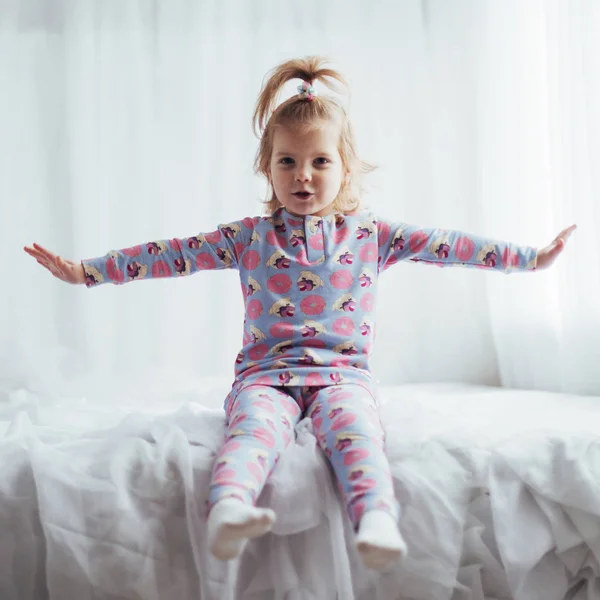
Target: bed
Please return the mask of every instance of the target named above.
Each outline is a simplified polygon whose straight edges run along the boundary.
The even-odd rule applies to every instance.
[[[226,381],[205,381],[173,392],[166,380],[163,386],[130,387],[119,395],[97,385],[88,385],[88,392],[15,390],[0,392],[1,437],[0,520],[0,599],[5,600],[77,599],[280,600],[493,600],[600,600],[600,398],[454,384],[406,385],[380,388],[381,410],[387,432],[387,448],[403,516],[401,528],[410,550],[406,561],[382,575],[363,568],[352,545],[352,535],[326,463],[316,447],[309,420],[299,423],[296,442],[285,452],[259,502],[275,509],[279,518],[272,533],[250,543],[241,560],[223,564],[208,555],[203,517],[211,468],[223,431],[222,401],[229,387]]]

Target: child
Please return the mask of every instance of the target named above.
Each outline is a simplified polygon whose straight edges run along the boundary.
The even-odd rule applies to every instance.
[[[150,242],[77,263],[61,259],[38,245],[24,249],[61,280],[93,287],[108,282],[119,284],[142,279],[183,276],[207,269],[238,268],[245,304],[243,346],[235,362],[235,380],[225,403],[227,433],[225,443],[215,462],[209,496],[208,534],[210,550],[223,561],[240,555],[247,540],[269,531],[275,519],[274,512],[254,505],[283,450],[294,438],[294,428],[303,416],[311,417],[317,441],[331,463],[354,530],[359,553],[368,568],[384,569],[407,552],[398,527],[399,509],[384,448],[384,436],[369,362],[374,336],[374,310],[380,273],[402,260],[442,265],[462,265],[502,271],[537,270],[551,266],[576,226],[565,229],[543,250],[485,239],[454,231],[426,229],[380,219],[360,206],[360,175],[370,168],[358,158],[350,124],[342,106],[332,98],[317,96],[312,84],[318,80],[331,88],[346,81],[335,71],[325,67],[323,59],[312,57],[285,62],[274,69],[259,95],[253,121],[261,141],[254,166],[269,182],[268,216],[243,219],[191,237]],[[276,107],[276,99],[284,83],[301,78],[297,94]]]

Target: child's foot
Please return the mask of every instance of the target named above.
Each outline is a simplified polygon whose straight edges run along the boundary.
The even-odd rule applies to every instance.
[[[395,561],[405,557],[407,553],[407,547],[398,529],[397,523],[389,513],[381,510],[373,510],[365,513],[360,522],[359,529],[356,539],[356,546],[366,567],[372,569],[383,571]]]
[[[258,537],[266,533],[271,529],[275,519],[275,513],[270,509],[263,509],[247,505],[236,499],[227,498],[216,503],[212,508],[209,514],[207,526],[208,530],[208,542],[211,553],[219,560],[231,560],[240,555],[248,539]]]

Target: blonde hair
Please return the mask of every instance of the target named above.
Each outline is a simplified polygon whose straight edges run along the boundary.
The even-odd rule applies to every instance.
[[[293,79],[301,79],[310,83],[320,81],[331,90],[339,91],[339,84],[348,91],[347,81],[336,71],[325,67],[327,59],[321,57],[311,56],[304,58],[285,61],[277,66],[268,74],[258,98],[253,117],[253,129],[260,141],[254,164],[255,172],[264,176],[269,183],[268,194],[265,202],[267,213],[272,214],[282,206],[269,181],[270,164],[273,148],[273,139],[276,128],[280,126],[291,126],[305,132],[318,127],[324,122],[336,122],[340,124],[339,151],[344,169],[349,174],[344,179],[332,206],[336,212],[349,213],[360,208],[363,189],[361,176],[375,169],[375,166],[360,160],[357,154],[354,134],[346,112],[342,105],[332,97],[316,95],[309,101],[297,94],[276,107],[278,95],[286,82]]]

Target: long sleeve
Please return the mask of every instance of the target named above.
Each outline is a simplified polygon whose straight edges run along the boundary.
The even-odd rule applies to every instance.
[[[233,268],[237,269],[242,254],[251,241],[256,218],[248,218],[220,226],[214,231],[209,233],[200,233],[191,237],[170,239],[155,241],[119,250],[113,250],[104,256],[82,261],[86,278],[86,286],[91,287],[104,283],[122,284],[137,280],[156,278],[186,276],[202,270]]]
[[[402,260],[407,260],[442,266],[463,266],[495,270],[508,273],[518,270],[524,271],[535,270],[537,261],[537,249],[529,246],[521,246],[510,243],[477,236],[464,232],[431,228],[422,228],[399,222],[394,223],[383,220],[377,220],[378,246],[378,260],[379,270],[382,271]]]

